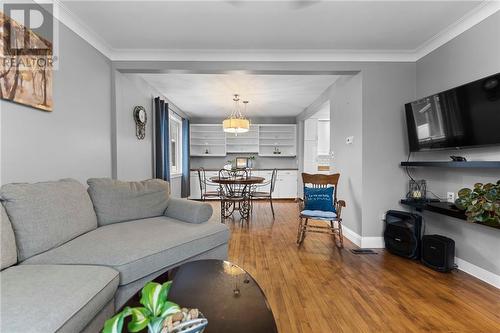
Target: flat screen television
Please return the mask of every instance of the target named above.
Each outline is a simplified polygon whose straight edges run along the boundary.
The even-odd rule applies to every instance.
[[[500,73],[439,93],[423,98],[405,105],[410,152],[437,149],[457,149],[477,146],[500,145]]]

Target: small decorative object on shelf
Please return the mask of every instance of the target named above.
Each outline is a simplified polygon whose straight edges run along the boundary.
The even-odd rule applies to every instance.
[[[281,154],[281,152],[278,147],[275,146],[274,149],[273,154]]]
[[[205,150],[205,154],[209,154],[209,150],[207,147]]]
[[[127,327],[128,332],[139,332],[147,327],[149,333],[202,333],[208,322],[197,308],[189,310],[185,308],[182,309],[176,304],[167,300],[172,281],[168,281],[162,285],[158,283],[152,282],[147,283],[141,291],[140,303],[144,306],[132,308],[126,306],[124,310],[105,322],[103,333],[122,333],[125,317],[132,317]]]
[[[248,158],[248,162],[247,167],[251,169],[254,168],[255,158],[256,157],[252,155],[253,156],[251,156]]]
[[[133,112],[133,116],[136,123],[136,136],[139,140],[143,140],[145,138],[147,118],[146,111],[143,106],[135,106]]]
[[[418,180],[410,179],[409,182],[409,189],[407,198],[409,199],[418,200],[422,200],[426,198],[426,181],[424,180]]]
[[[495,184],[491,183],[484,184],[480,183],[476,183],[472,189],[466,188],[461,189],[458,193],[458,198],[455,202],[455,204],[459,209],[464,210],[468,221],[497,227],[500,226],[500,179]]]

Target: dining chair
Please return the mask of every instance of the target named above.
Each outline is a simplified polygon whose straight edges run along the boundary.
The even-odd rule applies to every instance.
[[[220,185],[221,213],[221,217],[224,219],[230,217],[235,210],[239,210],[241,217],[245,218],[248,217],[250,206],[250,201],[248,185],[236,182],[238,180],[244,179],[248,179],[248,173],[246,169],[241,169],[231,170],[221,169],[219,172],[219,179],[225,179],[229,180],[228,182]],[[235,182],[231,182],[232,179]]]
[[[253,200],[269,200],[272,213],[274,220],[275,214],[273,204],[272,197],[275,187],[277,175],[277,169],[273,169],[270,179],[260,184],[254,185],[250,194],[250,198]],[[269,189],[268,191],[264,191],[264,187],[268,187]],[[253,201],[252,204],[253,207]]]
[[[205,169],[201,167],[197,170],[198,174],[200,190],[200,196],[202,201],[204,201],[208,198],[219,198],[220,196],[219,185],[211,182],[207,179]]]
[[[304,203],[305,197],[300,203],[300,219],[297,237],[297,243],[300,247],[304,240],[307,232],[326,233],[333,236],[337,247],[343,248],[342,218],[341,217],[342,208],[346,206],[345,200],[337,200],[338,186],[338,182],[340,177],[339,173],[330,175],[318,174],[312,174],[302,173],[302,177],[304,188],[308,187],[313,188],[323,188],[334,187],[332,204],[335,208],[334,212],[330,211],[310,210],[308,211],[304,210]],[[314,225],[308,224],[309,220],[317,220],[330,222],[328,225]],[[337,225],[335,228],[335,222]]]

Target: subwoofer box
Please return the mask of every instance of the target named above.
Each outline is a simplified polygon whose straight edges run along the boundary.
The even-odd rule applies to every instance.
[[[442,272],[449,272],[454,268],[455,246],[455,241],[445,236],[437,235],[424,235],[422,238],[422,253],[421,260],[423,264],[435,270]]]
[[[420,255],[421,230],[422,220],[421,216],[403,211],[390,210],[386,214],[385,221],[384,240],[386,249],[393,254],[412,259],[419,259]]]

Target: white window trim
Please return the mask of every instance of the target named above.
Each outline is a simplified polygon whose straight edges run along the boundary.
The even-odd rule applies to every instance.
[[[182,137],[183,139],[182,130],[182,119],[177,115],[171,111],[169,113],[169,121],[178,123],[178,127],[177,150],[177,155],[178,159],[177,163],[178,167],[174,172],[172,168],[172,155],[171,148],[171,142],[172,137],[169,138],[170,170],[170,174],[171,178],[176,178],[182,176]],[[169,135],[171,135],[171,131],[169,129]]]

